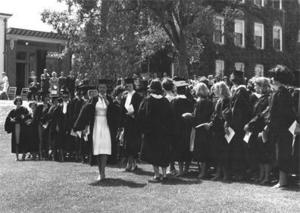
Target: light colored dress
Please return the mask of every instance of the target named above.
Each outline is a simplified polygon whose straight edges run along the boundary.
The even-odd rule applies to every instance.
[[[106,104],[104,99],[100,97],[99,97],[95,107],[95,118],[93,132],[93,155],[101,155],[99,154],[111,155],[111,140],[110,131],[108,125],[107,118],[106,113],[107,115],[107,104]]]

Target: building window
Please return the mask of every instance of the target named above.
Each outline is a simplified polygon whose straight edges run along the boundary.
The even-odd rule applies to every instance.
[[[219,16],[216,16],[215,19],[215,29],[213,38],[214,42],[220,44],[224,44],[224,18]]]
[[[216,60],[215,65],[215,72],[216,76],[220,76],[223,77],[224,75],[224,71],[225,65],[223,60]]]
[[[264,49],[264,25],[260,23],[254,23],[254,44],[257,49]]]
[[[256,77],[260,77],[264,76],[264,66],[261,64],[257,64],[255,67],[255,75]]]
[[[272,4],[273,8],[278,9],[280,9],[281,11],[282,7],[282,0],[272,0]]]
[[[236,18],[235,23],[234,31],[235,35],[234,40],[235,45],[241,47],[245,47],[245,24],[244,20],[237,20]]]
[[[298,30],[298,41],[300,43],[300,30]],[[299,0],[300,1],[300,0]],[[299,2],[300,3],[300,2]]]
[[[264,5],[264,0],[254,0],[254,4],[260,7],[263,7]]]
[[[277,26],[277,25],[273,27],[273,46],[275,50],[282,51],[282,28],[281,26]]]
[[[244,72],[245,68],[245,64],[241,62],[236,62],[235,65],[235,69],[238,71],[240,71]]]

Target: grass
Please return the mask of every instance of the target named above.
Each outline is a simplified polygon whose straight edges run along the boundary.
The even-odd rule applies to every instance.
[[[255,185],[247,183],[233,183],[229,184],[209,181],[198,181],[193,173],[188,178],[173,179],[166,184],[150,184],[146,181],[152,177],[152,167],[146,164],[140,165],[140,169],[136,174],[124,172],[122,168],[112,167],[107,169],[108,181],[103,184],[94,184],[97,176],[97,168],[79,163],[65,163],[42,161],[34,161],[16,162],[14,155],[10,154],[10,135],[6,134],[3,129],[4,120],[9,110],[13,107],[11,103],[0,102],[0,208],[0,212],[61,212],[180,212],[296,212],[300,212],[300,193],[295,189],[285,190],[273,189],[269,187]]]

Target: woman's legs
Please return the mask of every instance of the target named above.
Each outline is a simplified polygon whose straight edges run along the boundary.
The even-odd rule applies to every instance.
[[[166,178],[167,176],[167,167],[162,167],[162,172],[163,178]]]
[[[198,178],[200,178],[200,179],[205,177],[206,176],[207,166],[205,165],[208,165],[204,162],[202,162],[201,165],[201,167],[199,167],[199,174]]]
[[[261,184],[265,184],[269,182],[271,180],[269,178],[271,167],[269,164],[265,164],[263,165],[264,167],[264,178],[261,182]]]
[[[16,159],[18,162],[19,158],[19,150],[20,136],[21,128],[20,124],[15,124],[15,137],[16,151],[15,149],[16,153]]]
[[[98,155],[97,158],[98,164],[99,174],[100,176],[98,177],[98,181],[104,180],[105,178],[105,169],[107,161],[107,155]]]
[[[154,174],[154,178],[159,178],[160,177],[159,168],[160,167],[156,166],[153,165]]]

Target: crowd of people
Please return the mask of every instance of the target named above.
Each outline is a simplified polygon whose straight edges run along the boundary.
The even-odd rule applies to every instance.
[[[96,88],[89,85],[88,78],[78,84],[72,72],[65,78],[63,72],[59,78],[53,72],[51,79],[46,70],[41,78],[40,88],[30,93],[30,110],[22,105],[22,100],[19,96],[13,101],[16,106],[6,118],[5,129],[8,133],[12,133],[12,153],[16,153],[16,160],[20,160],[18,154],[22,154],[21,160],[28,158],[30,152],[30,158],[62,161],[69,160],[86,162],[99,167],[98,181],[104,181],[106,163],[114,164],[125,160],[127,173],[137,171],[139,162],[145,162],[153,165],[154,176],[149,181],[154,183],[167,181],[170,176],[183,176],[189,173],[191,162],[197,162],[199,173],[198,179],[210,178],[216,181],[235,181],[250,180],[262,184],[271,184],[271,173],[277,178],[278,182],[274,187],[284,187],[288,185],[289,175],[299,173],[299,90],[292,88],[293,74],[286,66],[278,65],[269,72],[269,77],[254,77],[246,82],[243,72],[234,70],[229,78],[195,77],[192,81],[177,77],[172,79],[166,76],[149,80],[142,79],[138,76],[117,81],[115,88],[111,92],[108,85],[112,82],[101,78]],[[31,86],[39,84],[34,80]]]

